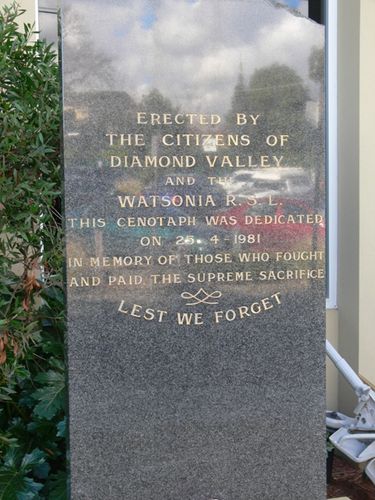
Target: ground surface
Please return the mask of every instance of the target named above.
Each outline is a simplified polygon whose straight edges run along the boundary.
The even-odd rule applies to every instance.
[[[357,466],[350,463],[336,454],[334,457],[332,481],[327,488],[327,498],[347,497],[351,500],[375,500],[375,487],[372,483]]]

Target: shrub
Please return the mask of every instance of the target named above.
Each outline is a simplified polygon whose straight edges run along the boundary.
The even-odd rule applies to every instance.
[[[14,4],[0,10],[0,218],[1,222],[0,259],[2,274],[0,291],[0,499],[13,500],[50,498],[54,500],[66,498],[65,447],[65,381],[63,357],[64,353],[64,302],[62,272],[62,235],[59,205],[60,189],[59,138],[60,116],[58,67],[54,50],[42,41],[32,41],[33,31],[31,25],[18,26],[18,16],[23,12]]]

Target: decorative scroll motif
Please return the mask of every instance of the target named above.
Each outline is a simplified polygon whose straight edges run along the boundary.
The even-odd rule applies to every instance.
[[[211,299],[218,299],[222,296],[222,292],[218,291],[215,291],[211,293],[207,293],[202,287],[194,294],[189,292],[185,292],[181,293],[181,297],[186,300],[194,300],[191,302],[189,302],[185,305],[192,306],[203,303],[213,305],[218,304],[218,301],[214,301]]]

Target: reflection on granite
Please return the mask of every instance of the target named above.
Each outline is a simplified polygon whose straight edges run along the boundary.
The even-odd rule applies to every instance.
[[[266,0],[107,0],[65,0],[63,8],[63,44],[65,201],[67,248],[68,334],[71,482],[71,499],[229,500],[325,498],[324,383],[324,243],[323,60],[324,28]]]

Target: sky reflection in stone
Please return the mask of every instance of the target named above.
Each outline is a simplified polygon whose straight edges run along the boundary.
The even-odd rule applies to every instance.
[[[66,50],[74,50],[83,69],[88,57],[94,57],[99,53],[109,65],[101,69],[109,78],[101,81],[83,77],[80,82],[75,84],[77,91],[112,89],[127,91],[136,101],[155,87],[174,104],[190,111],[226,112],[229,108],[232,91],[236,83],[241,64],[246,82],[256,69],[276,63],[289,65],[303,78],[312,98],[316,99],[319,91],[308,76],[308,56],[314,46],[321,47],[323,43],[321,27],[310,20],[297,17],[292,13],[265,0],[242,1],[238,0],[160,0],[153,2],[146,0],[110,0],[104,11],[101,5],[91,0],[68,0],[69,10],[66,15],[78,19],[75,23],[69,22],[70,30],[65,36]],[[82,17],[89,17],[90,33],[83,32],[78,21]],[[90,38],[90,55],[87,49],[87,38]],[[249,17],[250,6],[253,14]],[[264,22],[260,27],[259,18]],[[110,78],[115,73],[117,78]]]

